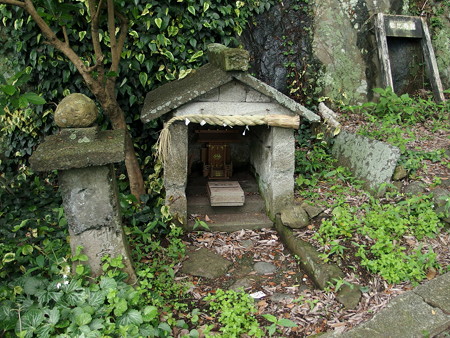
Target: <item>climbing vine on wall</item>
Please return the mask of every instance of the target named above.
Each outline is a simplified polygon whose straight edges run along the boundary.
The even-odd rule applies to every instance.
[[[189,72],[206,62],[206,56],[203,52],[208,44],[214,42],[234,47],[239,45],[237,37],[254,14],[263,12],[270,7],[271,0],[230,1],[184,0],[175,2],[170,0],[156,1],[135,0],[131,1],[122,0],[114,2],[129,22],[129,29],[122,55],[118,74],[108,74],[112,76],[118,76],[117,88],[119,102],[127,114],[127,121],[135,140],[143,151],[148,149],[148,140],[156,137],[155,125],[143,126],[139,121],[140,106],[147,92],[165,82],[186,76]],[[63,55],[47,44],[34,23],[23,14],[21,8],[10,6],[0,5],[0,35],[5,42],[0,47],[0,70],[9,76],[27,67],[32,67],[31,78],[27,85],[40,94],[50,103],[45,108],[54,108],[61,98],[71,92],[87,92],[83,80],[75,68]],[[91,28],[89,18],[86,14],[86,0],[75,2],[59,1],[57,7],[52,1],[34,0],[39,12],[51,25],[56,34],[60,36],[66,34],[74,51],[81,56],[87,66],[95,64],[89,32]],[[107,30],[100,29],[100,37],[102,44],[108,46],[110,41]],[[105,54],[105,61],[110,61],[111,55]],[[61,27],[65,27],[65,31],[61,31]]]

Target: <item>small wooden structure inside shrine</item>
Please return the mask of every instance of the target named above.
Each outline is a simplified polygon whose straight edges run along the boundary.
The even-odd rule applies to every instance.
[[[214,44],[209,47],[209,63],[196,70],[183,79],[168,83],[147,94],[141,116],[144,123],[163,116],[166,122],[160,136],[159,153],[164,163],[164,181],[167,205],[181,223],[186,224],[190,215],[189,205],[195,202],[194,198],[209,198],[208,211],[195,211],[195,215],[202,213],[246,212],[253,217],[258,217],[257,213],[248,208],[260,195],[262,208],[271,218],[286,204],[292,202],[294,187],[295,146],[294,131],[303,119],[313,122],[320,122],[320,117],[291,99],[247,73],[249,56],[247,51]],[[256,189],[250,189],[250,173]]]

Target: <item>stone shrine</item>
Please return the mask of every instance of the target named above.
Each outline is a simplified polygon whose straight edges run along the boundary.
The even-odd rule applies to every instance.
[[[278,91],[255,78],[247,73],[249,54],[245,50],[214,44],[209,46],[209,63],[194,71],[185,78],[165,84],[147,94],[141,116],[142,121],[146,123],[157,118],[164,117],[166,124],[159,141],[164,143],[162,152],[164,156],[164,183],[166,191],[166,202],[172,212],[182,224],[187,224],[188,216],[189,182],[197,177],[203,177],[202,188],[198,195],[207,195],[207,181],[223,181],[238,182],[242,186],[246,183],[238,178],[242,173],[251,174],[257,182],[256,193],[260,194],[264,204],[263,208],[272,220],[285,205],[293,201],[294,187],[295,148],[294,129],[299,128],[300,118],[312,122],[320,122],[320,117]],[[216,209],[209,210],[215,213]]]

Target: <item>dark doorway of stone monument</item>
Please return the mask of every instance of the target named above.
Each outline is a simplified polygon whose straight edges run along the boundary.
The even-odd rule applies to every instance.
[[[223,231],[230,232],[242,229],[256,229],[272,227],[274,223],[266,216],[264,200],[259,191],[257,182],[250,164],[250,148],[251,132],[244,127],[218,127],[193,125],[189,125],[188,180],[186,191],[188,220],[188,229],[205,230],[204,225],[205,223],[211,231]]]

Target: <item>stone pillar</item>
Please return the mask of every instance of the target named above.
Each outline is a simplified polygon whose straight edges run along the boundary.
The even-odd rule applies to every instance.
[[[269,195],[271,203],[270,208],[270,216],[274,218],[277,212],[281,210],[287,205],[293,202],[294,194],[294,182],[295,160],[295,141],[293,129],[282,128],[278,127],[271,127],[271,134],[272,143],[271,147],[272,151],[271,162],[271,170]]]
[[[49,136],[36,150],[30,159],[31,167],[38,171],[59,170],[59,182],[66,216],[69,228],[71,249],[73,254],[79,246],[83,246],[83,252],[90,258],[86,264],[90,266],[92,276],[102,275],[102,257],[106,255],[113,257],[122,256],[124,265],[123,271],[128,273],[128,283],[134,283],[136,278],[126,238],[123,232],[114,170],[112,163],[123,161],[125,156],[125,132],[121,130],[98,131],[97,127],[93,126],[98,114],[95,103],[83,94],[71,94],[61,101],[55,112],[55,121],[62,129],[59,135]]]
[[[183,225],[187,225],[187,203],[186,190],[188,171],[188,127],[181,123],[176,123],[171,126],[171,141],[169,154],[166,160],[164,168],[164,184],[166,192],[166,205],[170,207],[170,211],[175,220],[179,221]]]

